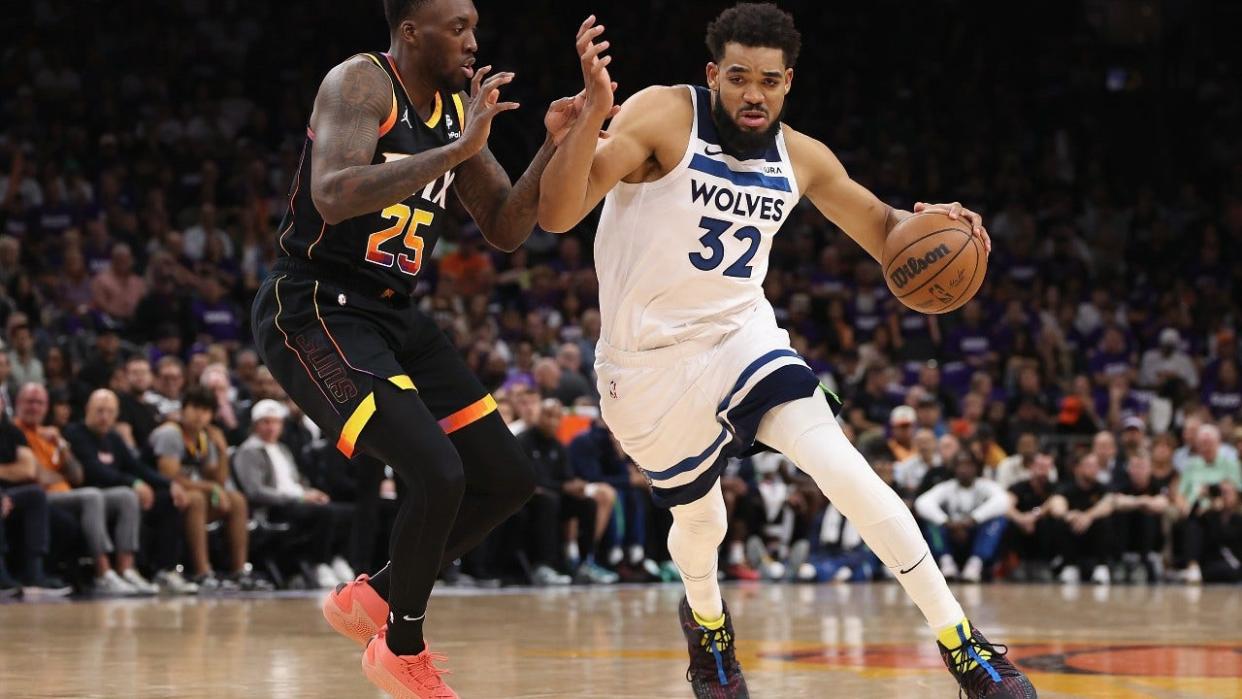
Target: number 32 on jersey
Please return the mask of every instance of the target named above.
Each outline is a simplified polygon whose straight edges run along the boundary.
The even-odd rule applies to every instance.
[[[689,253],[689,260],[698,270],[711,271],[717,268],[724,262],[725,252],[722,236],[732,227],[729,222],[704,216],[699,223],[700,228],[708,232],[697,240],[707,251]],[[739,278],[750,278],[752,274],[751,262],[757,251],[762,239],[762,233],[754,226],[745,226],[733,231],[733,237],[748,244],[747,248],[738,258],[723,271],[724,276]]]
[[[430,225],[434,218],[434,213],[420,209],[412,209],[407,205],[398,203],[386,208],[381,212],[382,219],[394,221],[393,225],[369,235],[366,256],[366,261],[385,267],[392,267],[395,263],[402,272],[412,276],[417,274],[421,267],[425,240],[417,233],[420,227]],[[381,249],[382,244],[404,233],[403,245],[407,251],[395,255]]]

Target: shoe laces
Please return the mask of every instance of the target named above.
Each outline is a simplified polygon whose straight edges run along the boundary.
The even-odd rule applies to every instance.
[[[1020,677],[1021,673],[1005,657],[1010,650],[1006,644],[994,644],[988,641],[977,630],[972,628],[972,635],[960,647],[952,650],[944,649],[942,653],[951,672],[959,682],[959,699],[964,695],[968,697],[982,696],[989,686],[1003,683],[1004,678]]]
[[[700,625],[696,629],[700,634],[700,647],[706,652],[700,657],[705,660],[710,657],[713,661],[710,666],[696,660],[687,671],[687,681],[695,665],[699,665],[701,670],[707,670],[714,669],[721,686],[727,686],[729,682],[725,656],[731,649],[733,639],[725,626],[713,630]]]

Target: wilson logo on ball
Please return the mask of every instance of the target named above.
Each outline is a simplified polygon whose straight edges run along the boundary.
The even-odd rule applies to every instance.
[[[932,264],[950,255],[950,251],[947,245],[941,244],[927,253],[921,258],[911,257],[905,262],[893,269],[889,276],[894,287],[901,289],[920,275]]]

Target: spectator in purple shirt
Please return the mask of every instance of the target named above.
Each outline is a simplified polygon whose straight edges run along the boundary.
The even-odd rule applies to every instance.
[[[949,334],[945,344],[945,350],[948,356],[955,359],[961,357],[971,368],[980,368],[997,359],[989,329],[983,325],[983,306],[977,301],[972,301],[965,306],[962,313],[962,323]]]
[[[191,305],[192,312],[200,339],[205,335],[213,341],[222,343],[233,348],[239,344],[241,336],[241,314],[235,303],[225,296],[225,290],[219,278],[214,275],[206,275],[200,289],[201,297],[194,299]]]
[[[1237,362],[1231,358],[1218,362],[1216,379],[1210,384],[1205,386],[1202,396],[1203,404],[1209,408],[1215,418],[1237,413],[1242,407],[1242,384],[1239,380],[1239,372]]]
[[[1119,374],[1129,375],[1133,370],[1136,363],[1136,358],[1131,352],[1127,350],[1125,338],[1120,328],[1110,325],[1105,329],[1097,348],[1088,361],[1088,368],[1093,379],[1097,385],[1103,387],[1108,385],[1110,378]]]

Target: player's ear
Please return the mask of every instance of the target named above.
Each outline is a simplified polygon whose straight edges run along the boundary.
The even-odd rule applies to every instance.
[[[707,86],[712,90],[717,90],[718,86],[719,66],[713,62],[709,62],[706,66],[706,74]]]
[[[784,90],[785,94],[788,94],[792,86],[794,71],[792,67],[785,69],[785,81]]]
[[[418,29],[414,22],[407,19],[401,23],[398,30],[398,34],[400,38],[414,45],[418,45]]]

